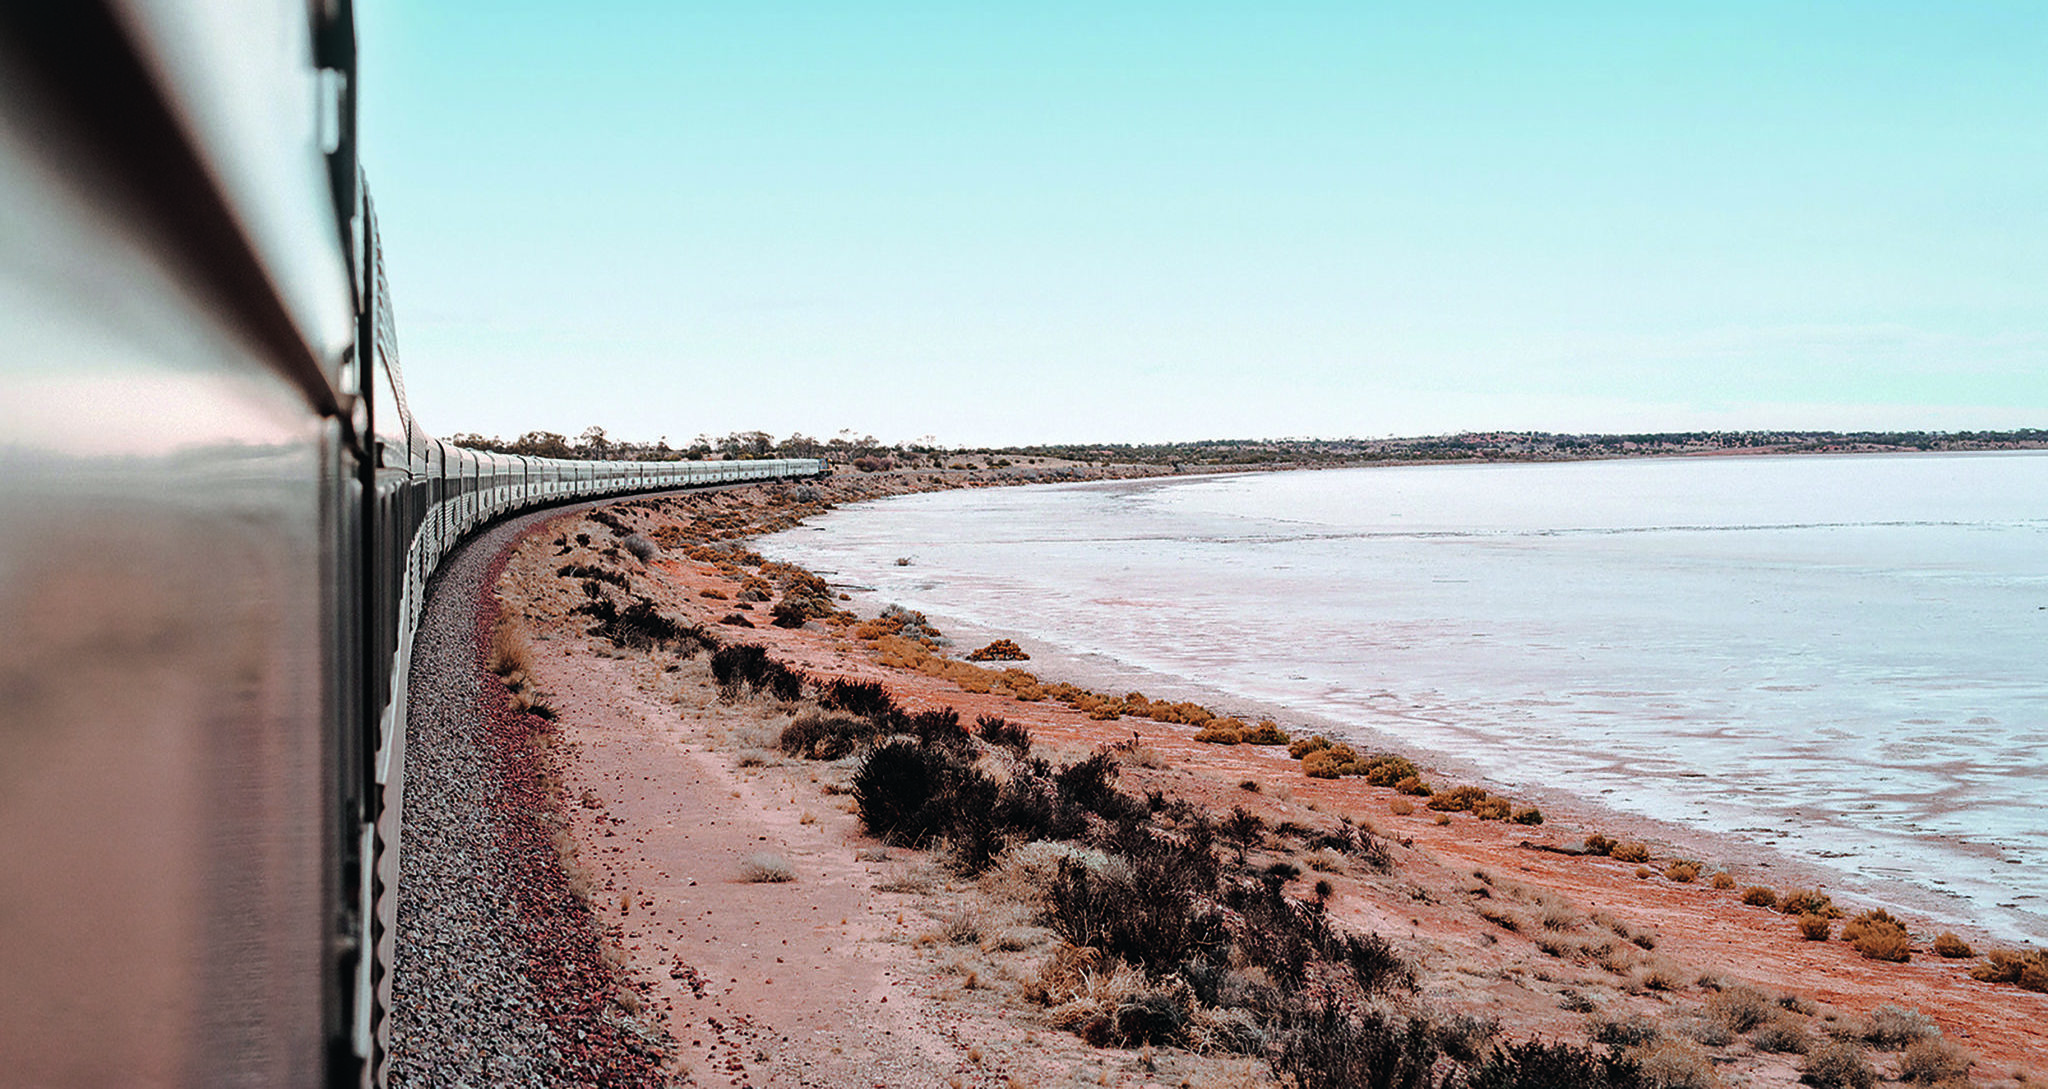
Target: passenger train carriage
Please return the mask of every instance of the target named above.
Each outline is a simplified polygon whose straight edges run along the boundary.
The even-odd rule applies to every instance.
[[[464,535],[510,512],[577,498],[823,473],[818,460],[632,463],[536,459],[463,450],[425,435],[407,409],[376,219],[355,155],[355,34],[348,0],[75,0],[0,5],[0,1085],[366,1085],[377,1081],[402,815],[406,672],[426,579]]]

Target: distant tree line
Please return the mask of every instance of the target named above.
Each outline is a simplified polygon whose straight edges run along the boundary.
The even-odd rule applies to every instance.
[[[1049,444],[1017,447],[943,448],[929,435],[914,442],[890,444],[845,429],[828,441],[796,433],[779,441],[765,431],[736,431],[719,438],[704,434],[678,449],[663,437],[652,444],[615,440],[593,425],[573,440],[551,431],[530,431],[510,441],[474,434],[457,434],[448,441],[472,449],[564,459],[665,461],[718,459],[819,458],[864,469],[935,467],[964,459],[977,467],[1007,467],[1015,459],[1052,459],[1088,463],[1148,464],[1197,467],[1355,464],[1394,461],[1541,461],[1722,452],[1801,453],[2022,449],[2048,448],[2048,430],[1930,432],[1724,431],[1614,434],[1558,434],[1539,432],[1467,432],[1453,435],[1378,439],[1224,439],[1171,443]]]

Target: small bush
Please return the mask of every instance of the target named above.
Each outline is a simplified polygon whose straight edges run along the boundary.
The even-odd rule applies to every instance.
[[[1466,785],[1456,787],[1434,794],[1427,804],[1430,809],[1447,812],[1470,811],[1478,803],[1488,799],[1488,792],[1481,787]]]
[[[1689,861],[1674,861],[1665,868],[1664,875],[1670,880],[1680,883],[1690,883],[1697,879],[1701,871],[1701,867],[1698,863]]]
[[[1741,899],[1744,904],[1766,908],[1775,908],[1778,899],[1777,894],[1772,888],[1760,885],[1747,887],[1742,894]]]
[[[1758,1028],[1750,1038],[1752,1044],[1760,1051],[1782,1054],[1805,1054],[1811,1046],[1811,1038],[1804,1026],[1781,1016]]]
[[[820,705],[828,709],[837,709],[869,720],[879,725],[888,721],[898,713],[897,706],[884,686],[878,682],[835,679],[821,686],[818,698]]]
[[[1369,1008],[1356,1014],[1329,999],[1293,1016],[1270,1060],[1274,1074],[1299,1089],[1352,1089],[1363,1085],[1391,1089],[1419,1089],[1431,1083],[1430,1075],[1442,1052],[1437,1033],[1422,1018],[1404,1018]]]
[[[1432,789],[1417,776],[1410,776],[1398,781],[1393,788],[1402,795],[1428,797],[1433,793]]]
[[[781,733],[778,739],[778,747],[786,754],[814,760],[836,760],[851,754],[864,742],[876,736],[872,722],[845,714],[808,709],[798,715]]]
[[[1690,1040],[1666,1037],[1629,1055],[1640,1069],[1642,1085],[1649,1089],[1717,1089],[1721,1084],[1711,1060],[1699,1046]]]
[[[1841,938],[1850,943],[1864,959],[1906,963],[1910,958],[1910,940],[1905,926],[1882,909],[1874,909],[1860,914],[1843,925]]]
[[[1843,916],[1842,910],[1833,903],[1829,895],[1818,889],[1789,891],[1779,901],[1777,910],[1786,915],[1817,915],[1830,919],[1837,919]]]
[[[1532,806],[1515,811],[1512,816],[1513,823],[1530,826],[1541,825],[1544,821],[1544,816],[1538,808]]]
[[[1471,1089],[1588,1089],[1633,1087],[1641,1084],[1641,1073],[1633,1061],[1611,1052],[1605,1055],[1564,1043],[1533,1041],[1509,1044],[1495,1050],[1465,1084]]]
[[[1240,732],[1241,743],[1257,745],[1276,745],[1289,743],[1289,735],[1279,728],[1277,724],[1269,720],[1265,720]]]
[[[1511,805],[1505,798],[1489,797],[1474,803],[1471,809],[1472,814],[1478,819],[1484,821],[1506,820],[1511,814]]]
[[[1325,748],[1312,751],[1302,758],[1302,771],[1311,778],[1335,779],[1342,775],[1345,762],[1330,749]]]
[[[1849,1041],[1835,1041],[1808,1052],[1801,1066],[1800,1082],[1822,1089],[1871,1089],[1876,1083],[1876,1074],[1868,1062],[1863,1048]]]
[[[1803,939],[1809,941],[1828,941],[1833,922],[1825,916],[1816,914],[1807,914],[1799,917],[1798,926]]]
[[[1614,844],[1609,853],[1610,857],[1625,863],[1647,863],[1651,856],[1648,846],[1644,843],[1631,841]]]
[[[1863,1034],[1865,1041],[1882,1050],[1896,1050],[1918,1041],[1940,1039],[1940,1028],[1919,1011],[1888,1003],[1877,1007],[1869,1014]]]
[[[794,871],[788,861],[772,853],[760,853],[751,856],[741,862],[739,869],[740,880],[751,883],[779,883],[793,881],[795,877]]]
[[[991,661],[995,660],[1012,661],[1029,660],[1030,656],[1010,639],[998,639],[966,655],[969,661]]]
[[[1976,956],[1974,949],[1965,941],[1951,932],[1944,932],[1935,938],[1932,944],[1932,950],[1939,956],[1949,959],[1964,959]]]
[[[1730,875],[1724,872],[1715,873],[1710,883],[1713,888],[1719,890],[1726,890],[1734,888],[1736,883]]]
[[[1394,816],[1405,816],[1412,815],[1415,810],[1414,804],[1405,797],[1396,797],[1388,801],[1388,811]]]
[[[1961,1081],[1966,1078],[1976,1059],[1969,1052],[1945,1041],[1924,1039],[1907,1045],[1898,1062],[1898,1076],[1901,1081],[1919,1084],[1930,1084]]]
[[[1706,1003],[1707,1013],[1735,1033],[1746,1033],[1769,1020],[1778,1012],[1770,996],[1762,991],[1748,985],[1737,985],[1726,988],[1710,997]]]
[[[637,533],[630,533],[620,542],[623,548],[643,563],[650,561],[660,553],[660,548],[652,541]]]
[[[1289,743],[1288,748],[1289,756],[1298,760],[1304,758],[1310,753],[1330,748],[1332,744],[1328,738],[1320,735],[1296,739]]]
[[[1986,955],[1985,960],[1969,969],[1971,977],[1983,982],[2014,983],[2027,990],[2048,993],[2048,951],[1993,950]]]
[[[1632,1014],[1613,1019],[1596,1017],[1589,1021],[1588,1034],[1594,1041],[1615,1048],[1634,1048],[1649,1044],[1657,1039],[1659,1034],[1656,1024],[1648,1018],[1641,1015]]]
[[[1000,716],[982,715],[976,719],[977,731],[982,740],[991,745],[1008,751],[1020,758],[1028,757],[1033,741],[1028,729],[1021,724],[1012,724]]]
[[[1194,741],[1211,744],[1234,745],[1241,743],[1240,731],[1224,724],[1224,720],[1215,720],[1205,726],[1194,735]]]

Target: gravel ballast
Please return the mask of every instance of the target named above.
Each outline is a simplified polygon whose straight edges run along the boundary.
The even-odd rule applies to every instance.
[[[444,560],[431,584],[413,652],[406,752],[406,791],[387,1075],[390,1086],[663,1086],[661,1035],[613,1003],[622,981],[604,955],[605,935],[585,903],[569,893],[555,848],[560,819],[549,756],[535,741],[545,722],[509,708],[504,687],[487,674],[484,661],[498,610],[491,590],[514,544],[526,533],[565,511],[560,508],[508,519],[474,536]]]

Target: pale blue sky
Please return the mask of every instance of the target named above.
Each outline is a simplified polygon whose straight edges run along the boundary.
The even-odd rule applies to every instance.
[[[561,3],[362,0],[365,158],[380,211],[414,408],[434,432],[606,429],[633,439],[750,429],[979,443],[1435,433],[1460,429],[1965,428],[2048,424],[2048,3],[958,3]]]

